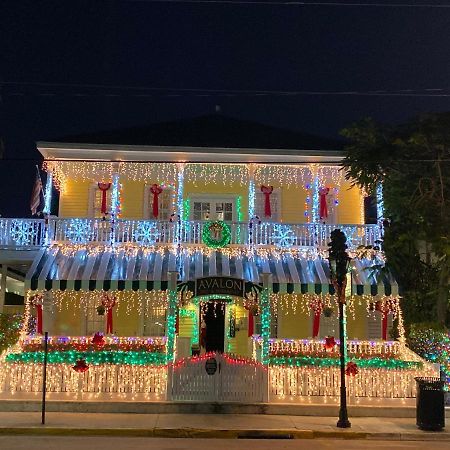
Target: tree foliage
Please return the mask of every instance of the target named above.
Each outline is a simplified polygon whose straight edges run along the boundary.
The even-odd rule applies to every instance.
[[[17,314],[8,314],[0,313],[0,353],[13,345],[17,342],[19,338],[22,321],[22,316]]]
[[[384,247],[389,265],[393,270],[403,290],[405,300],[403,304],[407,321],[436,320],[443,324],[449,319],[450,231],[450,113],[425,114],[399,126],[388,126],[377,123],[371,119],[365,119],[344,129],[341,133],[351,142],[346,148],[344,163],[347,180],[373,194],[378,183],[383,183],[386,216],[391,224],[385,230]]]

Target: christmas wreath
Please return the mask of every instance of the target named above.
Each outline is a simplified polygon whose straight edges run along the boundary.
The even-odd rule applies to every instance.
[[[231,232],[230,228],[227,224],[222,221],[211,221],[207,222],[203,228],[202,235],[202,240],[205,245],[212,248],[219,248],[224,247],[230,243],[231,237]]]

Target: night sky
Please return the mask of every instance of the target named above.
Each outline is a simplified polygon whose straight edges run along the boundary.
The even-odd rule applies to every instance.
[[[377,0],[378,6],[363,6],[376,2],[343,0],[337,5],[286,5],[282,1],[269,4],[188,2],[116,1],[100,0],[50,1],[0,0],[0,35],[1,135],[4,145],[3,159],[0,163],[0,214],[4,217],[29,216],[29,199],[34,178],[34,165],[39,156],[34,141],[55,139],[60,136],[139,125],[210,114],[218,104],[225,115],[335,138],[341,128],[367,115],[381,121],[398,123],[422,112],[450,110],[450,7],[430,7],[434,5],[445,5],[445,1],[423,0],[419,2],[396,0],[384,3],[410,6],[387,7]],[[342,6],[343,3],[359,3],[359,6]],[[420,3],[426,7],[410,7]]]

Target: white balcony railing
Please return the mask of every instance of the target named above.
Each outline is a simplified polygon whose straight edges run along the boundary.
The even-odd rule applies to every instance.
[[[209,222],[199,221],[185,221],[180,224],[175,222],[163,221],[119,219],[113,223],[109,220],[78,218],[58,218],[48,220],[47,225],[43,219],[0,219],[0,248],[21,247],[36,247],[54,242],[65,242],[75,244],[98,243],[115,243],[119,244],[130,243],[145,246],[176,243],[189,244],[201,244],[204,227]],[[346,234],[348,247],[352,250],[360,245],[376,245],[381,238],[381,231],[378,225],[320,224],[291,224],[271,222],[254,223],[250,228],[247,222],[229,223],[231,234],[230,245],[246,245],[286,247],[306,247],[327,248],[332,230],[339,228]]]

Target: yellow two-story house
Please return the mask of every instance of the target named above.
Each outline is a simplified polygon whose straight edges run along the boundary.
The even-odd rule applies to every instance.
[[[56,349],[72,341],[78,350],[97,334],[97,339],[130,350],[137,341],[158,346],[170,361],[213,352],[270,363],[270,359],[299,353],[320,356],[317,345],[329,345],[339,338],[337,304],[329,268],[327,248],[331,232],[337,228],[345,232],[350,260],[347,284],[347,334],[354,352],[395,355],[393,337],[403,334],[397,282],[379,267],[385,263],[381,249],[383,209],[381,188],[377,197],[375,220],[367,223],[367,196],[347,181],[340,165],[343,155],[338,143],[298,133],[215,115],[183,121],[113,132],[70,137],[53,142],[37,142],[37,148],[43,156],[47,180],[45,188],[45,218],[39,226],[25,226],[24,234],[13,233],[24,224],[10,221],[4,225],[11,230],[3,240],[12,246],[37,244],[38,251],[25,279],[27,321],[34,316],[36,333],[48,332]],[[59,211],[51,211],[52,198],[59,192]]]

